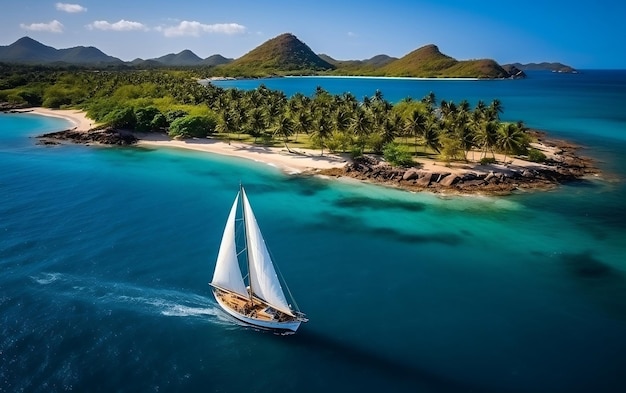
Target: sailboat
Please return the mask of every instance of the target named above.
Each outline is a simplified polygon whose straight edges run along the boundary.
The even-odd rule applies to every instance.
[[[294,305],[288,301],[248,199],[245,189],[240,185],[226,223],[219,250],[213,277],[210,283],[215,299],[223,310],[240,321],[258,328],[288,332],[295,332],[303,322],[308,322],[306,315],[299,311],[285,283],[284,285]],[[243,244],[237,244],[237,233],[243,230]],[[242,264],[247,272],[246,276],[242,275]]]

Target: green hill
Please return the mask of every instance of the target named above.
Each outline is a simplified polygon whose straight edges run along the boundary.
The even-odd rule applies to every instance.
[[[461,77],[484,78],[501,78],[510,77],[509,73],[493,60],[488,59],[460,61],[441,53],[436,45],[431,44],[422,47],[413,51],[401,58],[382,67],[377,70],[377,74],[384,76],[413,77]]]
[[[241,57],[228,64],[219,67],[219,72],[231,76],[256,76],[278,74],[309,74],[321,71],[331,70],[335,67],[318,56],[305,44],[292,34],[286,33],[269,40]]]

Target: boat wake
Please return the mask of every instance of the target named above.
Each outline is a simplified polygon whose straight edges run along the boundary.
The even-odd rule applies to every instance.
[[[47,292],[52,292],[53,296],[75,300],[79,300],[87,304],[91,304],[99,308],[103,313],[109,313],[115,309],[126,309],[148,314],[184,318],[195,321],[232,324],[231,319],[217,306],[212,298],[196,294],[171,289],[155,288],[137,286],[122,282],[112,282],[102,281],[95,278],[83,277],[57,272],[46,272],[30,277],[32,281],[40,286],[40,290]]]

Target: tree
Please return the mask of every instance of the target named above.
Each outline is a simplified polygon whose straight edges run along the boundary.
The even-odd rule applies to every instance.
[[[526,142],[525,135],[521,128],[516,123],[506,123],[499,128],[497,144],[500,149],[504,152],[504,160],[506,164],[507,154],[513,154],[521,151],[526,148],[525,143]]]
[[[236,131],[236,125],[235,120],[230,112],[231,111],[225,111],[221,113],[216,128],[218,132],[226,134],[229,145],[230,143],[230,133]]]
[[[439,133],[437,120],[433,120],[427,121],[422,138],[425,146],[439,153],[440,151]]]
[[[267,127],[265,116],[262,110],[257,108],[253,108],[248,118],[250,129],[251,134],[254,138],[255,144],[257,139]]]
[[[274,131],[274,135],[280,135],[283,139],[284,145],[290,153],[291,151],[288,145],[287,146],[288,137],[294,133],[294,124],[291,118],[285,114],[282,114],[277,121],[277,125]]]
[[[360,145],[362,149],[365,145],[367,136],[371,133],[372,129],[372,123],[366,111],[361,109],[357,110],[350,126],[351,131],[357,136],[359,145]]]
[[[394,166],[410,166],[414,163],[410,153],[405,149],[401,146],[394,142],[389,142],[383,149],[383,156],[387,162]]]
[[[449,136],[445,136],[440,139],[441,145],[441,154],[446,161],[449,162],[452,160],[458,159],[460,154],[462,150],[460,140],[453,138]]]
[[[421,112],[416,109],[411,113],[409,118],[405,121],[405,127],[404,127],[406,135],[410,135],[414,136],[415,140],[415,151],[417,154],[417,141],[419,137],[424,135],[425,130],[426,118]]]
[[[312,127],[313,121],[310,112],[304,108],[300,110],[296,116],[294,127],[295,136],[296,142],[299,133],[308,134]]]
[[[160,111],[154,106],[149,106],[151,107],[140,108],[136,110],[135,109],[136,125],[135,129],[138,131],[150,131],[154,129],[153,124],[154,120],[157,115],[162,115]]]
[[[317,118],[314,123],[313,129],[313,133],[312,137],[317,143],[321,149],[321,154],[323,157],[324,148],[326,141],[332,134],[332,122],[328,116],[321,113]]]
[[[477,141],[483,152],[482,157],[486,157],[486,154],[489,149],[492,153],[492,157],[496,158],[493,152],[493,148],[497,145],[498,137],[498,124],[494,121],[483,121],[477,132]]]
[[[186,116],[175,120],[170,126],[168,134],[172,137],[184,138],[195,137],[205,137],[214,132],[216,124],[215,120],[208,116]]]
[[[136,119],[135,114],[133,109],[129,107],[120,108],[113,111],[106,115],[104,119],[105,123],[114,128],[125,129],[134,129],[136,124]]]

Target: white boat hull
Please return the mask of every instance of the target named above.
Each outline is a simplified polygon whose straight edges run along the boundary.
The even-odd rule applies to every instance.
[[[264,329],[284,331],[289,331],[296,332],[300,325],[302,321],[298,320],[283,322],[261,320],[244,315],[234,310],[221,300],[219,296],[214,296],[220,307],[230,315],[240,321],[250,325]]]

